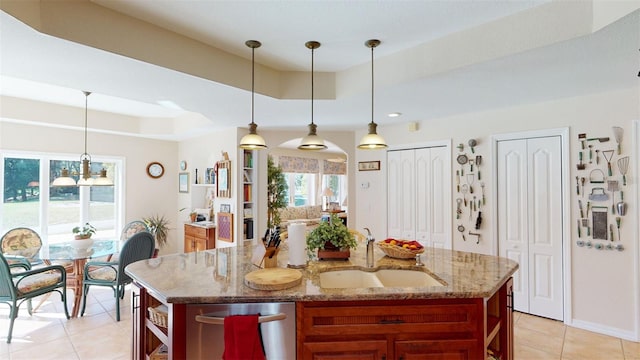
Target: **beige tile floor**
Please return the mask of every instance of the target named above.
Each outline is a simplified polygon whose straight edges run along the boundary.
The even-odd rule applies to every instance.
[[[6,345],[6,335],[8,328],[8,306],[0,304],[0,359],[15,360],[23,359],[34,360],[54,359],[59,360],[109,359],[118,360],[130,358],[131,340],[131,318],[129,302],[129,290],[121,304],[121,322],[115,322],[115,302],[111,290],[96,288],[91,290],[85,316],[77,319],[66,320],[62,312],[62,305],[57,295],[53,294],[33,316],[29,316],[25,306],[21,310],[15,324],[12,343]],[[569,327],[560,322],[525,314],[514,313],[515,360],[562,359],[570,360],[631,359],[640,360],[640,343],[628,341]],[[69,292],[70,299],[73,293]]]

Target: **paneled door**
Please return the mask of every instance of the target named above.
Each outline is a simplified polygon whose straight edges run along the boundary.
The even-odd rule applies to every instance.
[[[498,243],[500,256],[511,258],[519,263],[520,267],[514,276],[514,304],[516,310],[559,320],[563,320],[563,281],[562,248],[563,241],[562,170],[561,137],[557,136],[498,141],[498,176],[497,180],[498,198]]]
[[[426,246],[451,249],[452,245],[451,236],[451,208],[449,199],[451,195],[450,160],[450,152],[448,147],[443,146],[391,151],[387,152],[388,169],[388,236],[405,239],[416,239]]]

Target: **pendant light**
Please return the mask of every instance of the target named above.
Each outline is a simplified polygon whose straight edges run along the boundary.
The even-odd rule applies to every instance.
[[[80,177],[77,183],[78,186],[89,186],[93,185],[93,178],[91,178],[90,168],[91,162],[91,157],[87,151],[87,144],[88,122],[88,98],[91,93],[92,92],[84,91],[85,97],[85,119],[84,142],[84,153],[80,155],[81,166],[82,172],[80,173]]]
[[[309,49],[311,49],[311,119],[311,123],[307,126],[309,127],[309,131],[308,135],[303,138],[297,149],[304,150],[323,150],[328,148],[324,143],[324,140],[316,134],[317,127],[314,123],[313,119],[314,101],[314,50],[320,47],[320,43],[316,41],[309,41],[304,44]]]
[[[252,80],[251,87],[251,122],[249,125],[249,134],[243,136],[240,142],[239,147],[243,149],[256,150],[266,149],[267,148],[265,140],[261,136],[256,133],[257,125],[254,121],[254,97],[255,93],[254,89],[255,81],[255,62],[254,57],[255,49],[261,46],[261,42],[254,40],[249,40],[245,42],[245,45],[252,49],[252,72],[251,76]]]
[[[70,176],[69,170],[64,167],[61,171],[61,177],[57,178],[53,181],[52,186],[113,186],[113,181],[106,176],[106,170],[102,169],[99,174],[99,178],[96,179],[92,178],[92,174],[90,170],[91,162],[91,157],[87,151],[88,118],[88,97],[92,93],[87,91],[82,91],[85,95],[85,112],[84,135],[84,152],[80,157],[81,166],[82,172],[79,174],[74,171],[73,175],[79,175],[80,177],[77,183]]]
[[[371,49],[371,121],[368,126],[368,134],[362,138],[358,147],[359,149],[372,150],[383,149],[388,147],[385,141],[381,136],[377,134],[377,125],[374,121],[374,58],[373,56],[374,48],[380,44],[380,40],[373,39],[365,42],[365,46]]]

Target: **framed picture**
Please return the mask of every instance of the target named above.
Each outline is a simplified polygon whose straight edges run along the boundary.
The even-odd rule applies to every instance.
[[[217,184],[218,197],[229,198],[231,197],[231,161],[227,160],[217,162],[216,186]]]
[[[182,193],[188,193],[189,191],[189,173],[187,172],[183,172],[179,173],[179,192]]]
[[[206,169],[205,178],[205,184],[215,184],[215,177],[216,177],[214,168],[208,168]]]
[[[233,214],[229,213],[223,213],[221,212],[217,214],[217,222],[218,240],[229,242],[233,242]]]
[[[362,161],[358,163],[358,170],[361,171],[376,171],[380,170],[380,161]]]
[[[230,204],[221,204],[220,207],[220,212],[223,213],[230,213]]]

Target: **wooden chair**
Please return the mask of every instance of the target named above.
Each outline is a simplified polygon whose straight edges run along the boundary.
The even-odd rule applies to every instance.
[[[85,264],[83,278],[83,292],[82,307],[80,313],[82,317],[84,315],[88,293],[91,286],[103,286],[112,288],[114,292],[114,296],[116,300],[116,319],[120,322],[120,299],[124,297],[125,285],[131,283],[132,279],[124,272],[124,268],[131,263],[141,260],[150,259],[155,249],[155,241],[152,235],[148,232],[139,232],[134,235],[127,241],[123,245],[119,255],[118,261],[90,261]]]
[[[63,302],[66,319],[70,318],[67,307],[66,282],[66,269],[61,265],[44,266],[32,269],[27,265],[23,263],[15,263],[10,265],[4,255],[0,254],[0,302],[8,304],[10,308],[10,322],[7,339],[7,343],[11,343],[14,322],[18,315],[19,306],[26,301],[29,314],[33,315],[31,299],[44,294],[49,294],[53,292],[58,292],[61,296]],[[22,268],[22,272],[12,273],[11,269],[19,267]]]

